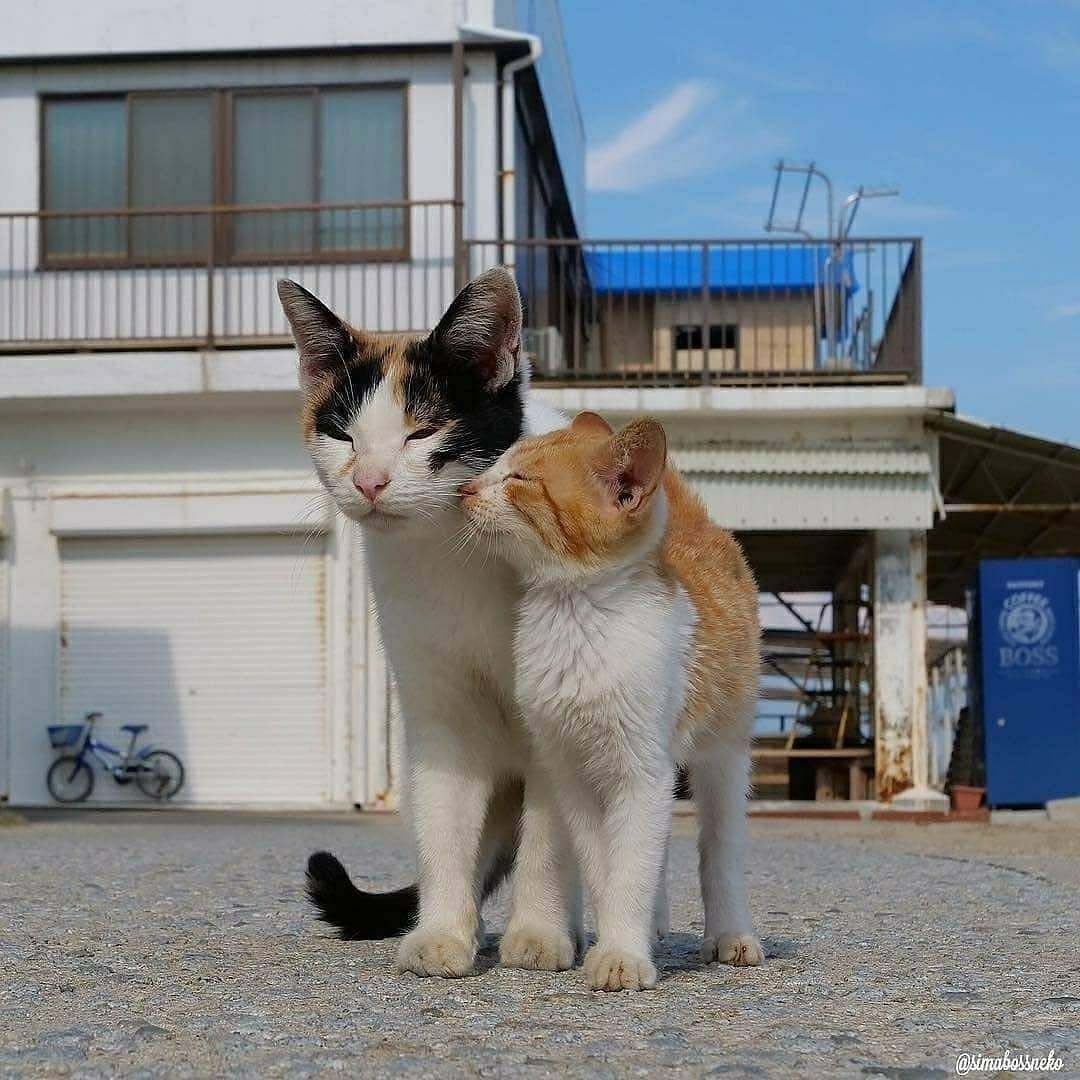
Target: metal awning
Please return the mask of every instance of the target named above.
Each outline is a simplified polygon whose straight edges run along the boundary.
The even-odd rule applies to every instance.
[[[936,523],[928,537],[928,589],[931,600],[955,604],[963,603],[964,589],[971,583],[978,561],[983,558],[1080,554],[1080,448],[945,413],[935,413],[927,418],[927,426],[939,436],[939,482],[944,517]]]

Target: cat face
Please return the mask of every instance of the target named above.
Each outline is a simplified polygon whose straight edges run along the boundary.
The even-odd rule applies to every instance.
[[[520,442],[506,451],[492,467],[461,487],[462,504],[468,521],[479,537],[495,537],[497,550],[533,580],[573,580],[633,563],[654,551],[665,527],[665,510],[661,484],[666,464],[666,438],[660,423],[647,419],[636,421],[616,433],[595,413],[582,413],[565,429]]]
[[[423,338],[370,334],[348,326],[309,292],[290,280],[279,281],[278,292],[299,350],[304,438],[321,481],[346,517],[376,528],[401,528],[408,522],[421,525],[458,507],[457,486],[489,465],[523,433],[522,370],[520,360],[521,305],[516,285],[508,270],[499,267],[476,278],[456,298],[433,333]]]

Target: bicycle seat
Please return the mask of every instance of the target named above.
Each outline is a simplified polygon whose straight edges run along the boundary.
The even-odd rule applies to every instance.
[[[120,730],[129,732],[134,735],[136,735],[148,729],[149,725],[143,724],[126,724],[121,726]]]

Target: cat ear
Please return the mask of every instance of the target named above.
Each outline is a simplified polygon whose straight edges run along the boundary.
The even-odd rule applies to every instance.
[[[642,419],[629,424],[612,437],[596,465],[597,475],[609,490],[616,506],[630,513],[640,510],[651,497],[661,480],[666,464],[666,435],[661,425],[656,420]]]
[[[341,368],[356,352],[356,341],[347,325],[316,297],[294,281],[282,278],[277,285],[278,296],[290,325],[300,358],[299,374],[301,389],[307,392],[335,368]]]
[[[575,416],[570,426],[571,430],[585,434],[591,433],[608,436],[613,435],[613,429],[609,423],[596,413],[589,411],[583,411]]]
[[[521,300],[515,280],[507,267],[496,267],[476,277],[458,294],[429,338],[433,347],[455,366],[468,367],[478,373],[487,391],[494,392],[511,382],[520,361],[522,318]]]

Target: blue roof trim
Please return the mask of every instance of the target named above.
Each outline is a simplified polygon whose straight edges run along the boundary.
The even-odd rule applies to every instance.
[[[849,296],[858,290],[851,251],[845,252],[840,261],[834,260],[830,245],[781,245],[707,248],[708,286],[711,292],[724,293],[785,290],[810,291],[814,286],[830,282],[843,287]],[[702,290],[707,249],[694,245],[688,248],[630,248],[621,250],[618,246],[587,251],[585,257],[596,292],[685,292]]]

